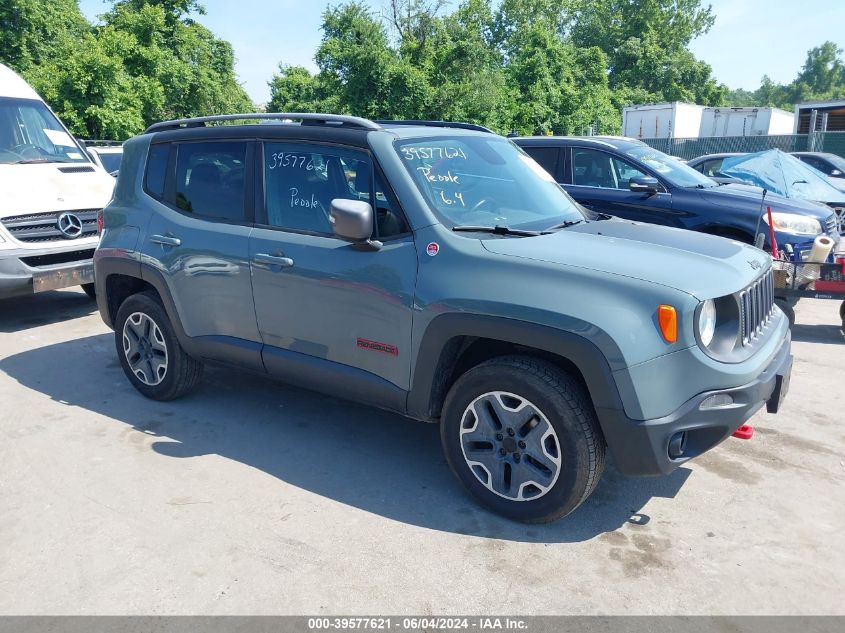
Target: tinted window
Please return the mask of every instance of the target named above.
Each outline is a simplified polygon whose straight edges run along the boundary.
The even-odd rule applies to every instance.
[[[589,149],[573,148],[573,184],[577,185],[595,187],[617,189],[629,189],[630,178],[647,175],[629,163],[605,152]]]
[[[817,158],[808,156],[804,156],[799,158],[812,167],[820,171],[825,174],[829,175],[832,170],[830,168],[828,164]]]
[[[151,195],[162,200],[164,194],[165,180],[170,151],[170,144],[163,144],[161,145],[152,145],[149,151],[146,168],[145,185],[147,192]]]
[[[333,235],[329,218],[331,201],[337,198],[370,201],[371,161],[365,152],[308,144],[282,143],[265,143],[264,151],[265,207],[269,226],[328,235]]]
[[[113,153],[101,153],[99,157],[105,170],[110,173],[117,171],[119,171],[122,159],[122,153]]]
[[[557,179],[560,151],[558,148],[536,147],[529,146],[523,148],[534,160],[554,178]]]
[[[202,217],[237,222],[245,220],[244,201],[245,181],[246,143],[240,142],[203,142],[178,145],[176,176],[176,194],[175,205],[184,212]]]

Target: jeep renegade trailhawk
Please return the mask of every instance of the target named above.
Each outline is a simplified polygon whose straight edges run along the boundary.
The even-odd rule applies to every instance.
[[[614,219],[590,220],[542,168],[511,142],[475,125],[434,122],[378,122],[330,114],[222,115],[160,123],[127,143],[114,198],[104,211],[102,237],[94,259],[97,296],[102,318],[114,329],[117,352],[128,379],[143,395],[160,400],[176,399],[197,384],[205,361],[224,361],[315,390],[440,424],[444,454],[458,478],[480,501],[497,512],[523,521],[549,521],[568,514],[590,495],[601,476],[608,447],[623,474],[662,475],[722,442],[763,405],[776,412],[787,389],[791,365],[789,324],[773,301],[771,259],[762,251],[728,239]]]

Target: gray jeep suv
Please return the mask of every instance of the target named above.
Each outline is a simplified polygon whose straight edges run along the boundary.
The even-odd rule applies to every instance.
[[[113,202],[104,209],[101,241],[94,257],[99,310],[114,332],[117,352],[129,381],[145,396],[163,401],[181,396],[197,384],[205,361],[221,361],[312,389],[439,424],[448,464],[466,488],[490,509],[521,521],[550,521],[568,514],[589,496],[601,477],[608,447],[623,474],[662,475],[719,444],[763,406],[775,413],[787,390],[791,366],[789,324],[773,302],[771,260],[761,251],[725,238],[613,219],[591,221],[543,169],[510,141],[473,125],[436,122],[379,122],[331,114],[228,115],[156,124],[127,144]],[[248,124],[249,119],[267,119],[271,124]]]

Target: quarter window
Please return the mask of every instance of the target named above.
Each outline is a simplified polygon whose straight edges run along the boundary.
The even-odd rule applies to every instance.
[[[154,197],[160,199],[164,198],[165,181],[170,152],[170,144],[151,145],[147,160],[145,180],[145,186],[148,193]]]
[[[573,153],[573,184],[584,186],[628,190],[631,178],[647,175],[635,167],[631,163],[602,151],[574,148]]]
[[[180,144],[178,148],[176,171],[175,206],[186,213],[206,218],[232,222],[243,222],[245,218],[245,206],[244,202],[246,159],[246,142],[202,142]]]

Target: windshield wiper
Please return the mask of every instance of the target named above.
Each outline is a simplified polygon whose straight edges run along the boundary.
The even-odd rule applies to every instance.
[[[567,220],[546,229],[547,232],[571,227],[586,221],[583,219],[578,219],[576,220]],[[607,216],[608,218],[611,216]]]
[[[42,164],[54,162],[61,162],[45,158],[40,158],[36,159],[25,159],[14,161],[10,164],[20,165],[29,164]]]
[[[502,225],[490,226],[458,225],[451,229],[456,232],[488,232],[497,235],[509,235],[526,237],[543,235],[543,232],[510,228]]]

